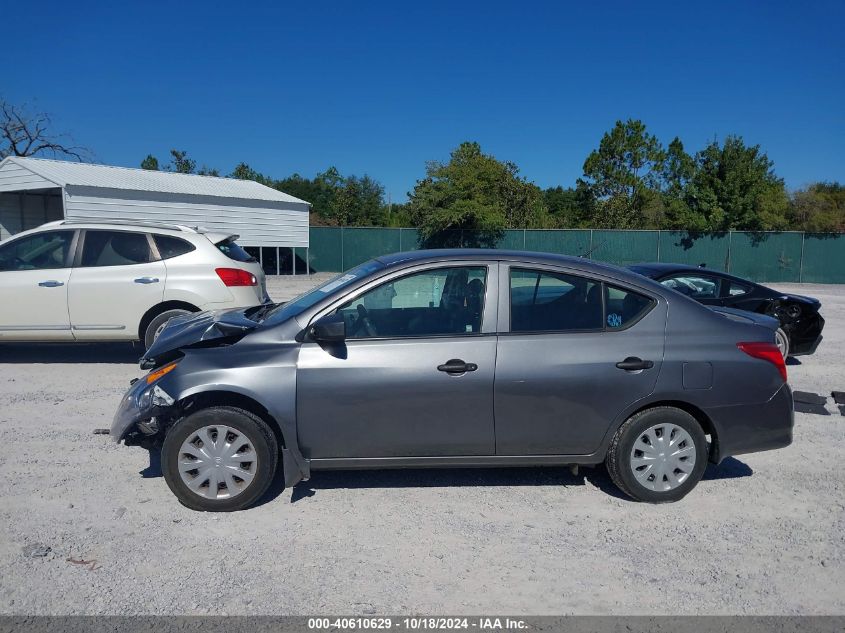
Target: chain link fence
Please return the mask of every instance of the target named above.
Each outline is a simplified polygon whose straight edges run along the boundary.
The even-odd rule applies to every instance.
[[[453,231],[443,235],[441,241],[446,246],[480,247],[536,251],[584,257],[625,266],[633,263],[655,261],[682,263],[724,271],[759,282],[845,283],[845,235],[792,232],[748,232],[696,233],[676,231],[572,229],[568,230],[505,230],[494,236],[475,231]],[[380,255],[421,248],[420,235],[414,228],[311,227],[310,234],[309,263],[311,272],[340,272]]]

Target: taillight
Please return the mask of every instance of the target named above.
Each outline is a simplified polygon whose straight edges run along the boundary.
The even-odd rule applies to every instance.
[[[217,268],[216,273],[227,287],[252,286],[257,286],[257,278],[252,274],[245,270],[232,268]]]
[[[784,358],[781,352],[774,343],[762,342],[739,342],[737,347],[750,356],[770,362],[776,366],[782,377],[785,383],[787,380],[787,371]]]

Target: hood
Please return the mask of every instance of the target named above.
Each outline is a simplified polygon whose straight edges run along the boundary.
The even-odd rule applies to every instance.
[[[180,349],[230,344],[235,342],[254,329],[259,324],[248,316],[256,313],[255,307],[196,313],[170,319],[153,344],[139,361],[142,369],[154,368],[176,358]]]
[[[752,323],[766,327],[772,330],[776,330],[780,327],[780,323],[777,318],[762,314],[725,307],[710,307],[710,309],[726,318],[736,321]]]
[[[789,293],[785,293],[781,295],[782,299],[793,300],[798,302],[805,303],[817,306],[821,306],[821,302],[818,299],[811,297]]]

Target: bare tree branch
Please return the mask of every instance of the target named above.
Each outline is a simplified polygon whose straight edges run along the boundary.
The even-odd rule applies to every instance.
[[[48,113],[31,113],[26,106],[16,106],[0,98],[0,159],[10,156],[33,156],[46,154],[54,157],[63,156],[82,161],[91,158],[91,151],[85,147],[73,145],[72,138],[65,134],[51,134],[52,120]]]

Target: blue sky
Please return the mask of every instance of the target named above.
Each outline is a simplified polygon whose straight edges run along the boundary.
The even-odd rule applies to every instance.
[[[344,173],[369,174],[384,183],[393,200],[400,202],[423,174],[426,160],[446,160],[451,149],[464,140],[478,140],[486,152],[518,164],[524,176],[542,186],[575,184],[586,156],[618,118],[639,118],[666,144],[677,134],[691,151],[733,132],[764,148],[791,189],[816,180],[845,179],[845,2],[665,2],[548,2],[394,2],[249,3],[213,2],[14,2],[2,9],[4,22],[15,26],[0,60],[0,95],[13,102],[30,102],[54,115],[56,125],[93,150],[98,162],[135,167],[148,152],[164,158],[170,148],[186,149],[197,161],[227,172],[240,160],[276,178],[297,172],[309,177],[333,164]]]

